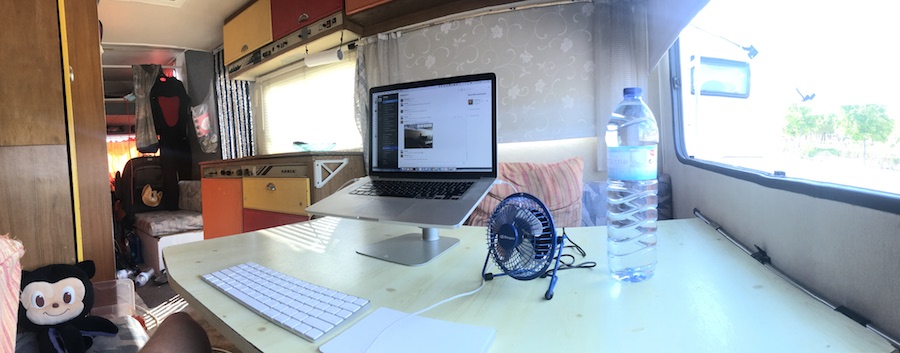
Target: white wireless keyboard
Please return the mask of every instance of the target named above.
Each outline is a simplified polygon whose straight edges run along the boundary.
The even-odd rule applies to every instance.
[[[205,281],[243,305],[276,324],[309,341],[314,342],[332,330],[350,320],[354,315],[363,311],[369,305],[369,301],[294,278],[277,271],[252,262],[248,262],[201,276]]]

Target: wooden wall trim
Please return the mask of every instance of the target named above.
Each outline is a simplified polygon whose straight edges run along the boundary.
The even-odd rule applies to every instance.
[[[73,189],[75,198],[76,232],[78,236],[78,260],[93,260],[98,270],[93,280],[98,281],[115,279],[115,259],[112,220],[111,190],[107,172],[108,168],[104,96],[102,84],[102,67],[100,54],[99,23],[96,4],[90,1],[57,0],[62,3],[60,11],[65,14],[65,30],[61,32],[66,43],[64,54],[74,72],[74,81],[65,80],[71,84],[67,89],[67,105],[69,112],[69,128]]]

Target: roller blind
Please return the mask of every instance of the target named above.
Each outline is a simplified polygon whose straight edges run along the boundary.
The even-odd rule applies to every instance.
[[[258,136],[261,154],[283,153],[310,150],[333,150],[362,148],[362,138],[357,128],[354,116],[353,93],[356,55],[354,51],[350,51],[341,62],[317,67],[306,67],[301,62],[263,77],[258,82],[259,105]]]

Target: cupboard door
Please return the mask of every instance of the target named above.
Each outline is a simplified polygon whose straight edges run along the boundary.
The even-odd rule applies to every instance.
[[[275,212],[298,215],[307,215],[305,209],[310,203],[309,182],[309,178],[243,178],[243,208]]]
[[[204,233],[204,239],[208,239],[241,233],[243,228],[242,223],[242,183],[240,178],[202,178],[201,185],[202,214]]]
[[[235,61],[272,41],[272,28],[271,7],[270,0],[258,0],[229,21],[225,23],[223,30],[223,58],[226,65],[230,64]]]
[[[74,263],[76,259],[76,251],[67,149],[65,145],[0,147],[0,160],[3,164],[0,175],[0,234],[10,233],[11,237],[22,241],[26,253],[21,260],[23,269],[31,270],[48,264],[65,263]],[[109,213],[108,206],[94,212]]]
[[[244,222],[243,227],[243,231],[248,232],[275,227],[283,225],[292,224],[307,221],[310,217],[297,215],[249,209],[243,209],[243,216]]]
[[[76,211],[79,211],[81,236],[80,246],[83,259],[95,261],[96,271],[93,281],[115,280],[115,257],[112,226],[110,182],[108,172],[105,111],[100,53],[99,24],[96,4],[90,1],[66,0],[65,5],[68,61],[72,71],[71,88],[68,94],[71,98],[73,152],[69,153],[73,164],[78,166],[71,172],[77,172],[74,186],[78,189]]]
[[[271,0],[272,26],[272,31],[273,39],[279,39],[290,34],[295,31],[314,22],[341,11],[343,7],[343,0]]]
[[[0,10],[0,31],[3,37],[3,43],[0,47],[0,56],[4,61],[4,82],[0,87],[0,146],[49,145],[61,145],[66,143],[66,130],[63,99],[64,95],[60,76],[62,71],[59,32],[59,22],[56,1],[4,1]]]

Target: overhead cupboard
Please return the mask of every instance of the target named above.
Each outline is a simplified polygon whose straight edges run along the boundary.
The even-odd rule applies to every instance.
[[[472,10],[496,6],[520,3],[527,4],[547,2],[551,0],[514,1],[506,0],[459,0],[451,1],[429,0],[257,0],[251,2],[231,16],[224,22],[223,33],[224,40],[223,55],[230,79],[252,80],[285,66],[305,59],[308,55],[325,51],[353,42],[359,38],[442,17]]]
[[[430,21],[444,17],[479,9],[500,7],[509,8],[524,5],[555,2],[556,0],[455,0],[450,1],[434,0],[344,0],[347,20],[357,25],[361,28],[360,36],[369,36],[407,26]]]
[[[270,0],[257,0],[241,11],[238,15],[234,16],[225,22],[223,30],[224,43],[223,44],[223,56],[225,64],[229,64],[240,58],[269,43],[273,40]]]
[[[272,12],[272,33],[275,40],[286,36],[317,21],[341,12],[343,8],[343,1],[339,0],[270,0]]]

